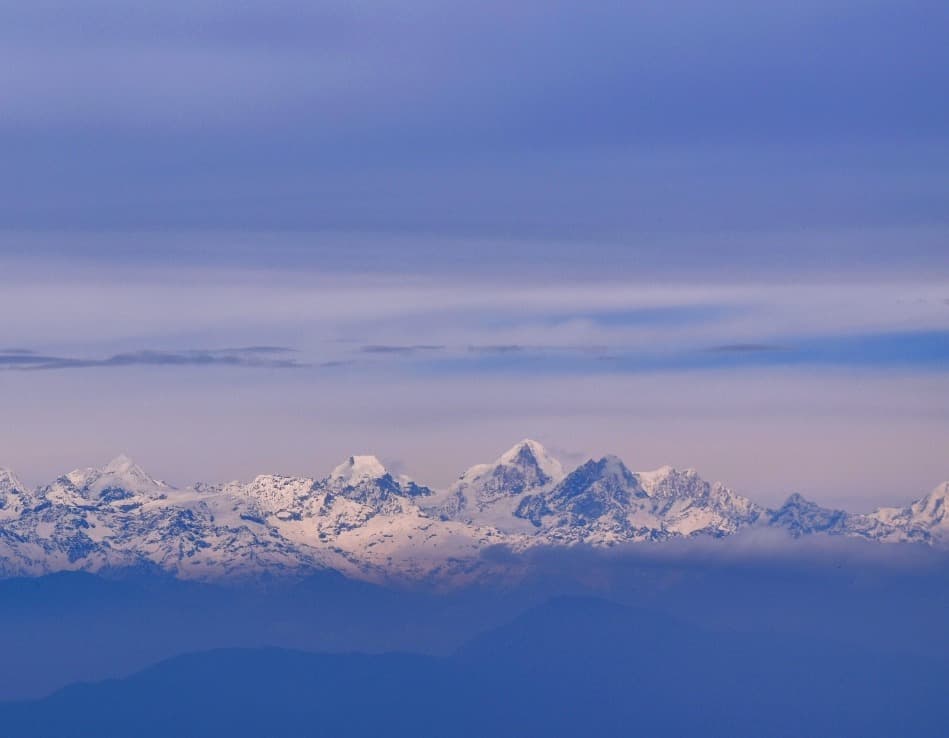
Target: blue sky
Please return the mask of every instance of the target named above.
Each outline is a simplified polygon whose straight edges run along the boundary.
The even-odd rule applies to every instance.
[[[615,451],[636,468],[687,465],[768,502],[798,490],[826,502],[858,506],[918,497],[949,474],[949,98],[949,10],[938,2],[619,3],[241,2],[227,6],[205,0],[131,6],[111,0],[65,3],[40,1],[0,7],[0,142],[4,162],[0,182],[0,461],[33,481],[125,451],[175,483],[276,471],[321,474],[349,452],[371,452],[437,485],[525,436],[536,436],[570,460]]]
[[[331,2],[174,0],[129,7],[115,0],[39,1],[1,8],[4,162],[0,216],[11,229],[233,229],[320,230],[576,240],[695,235],[694,254],[709,235],[808,233],[855,229],[944,227],[949,115],[945,4],[931,1],[739,2],[515,2],[450,3],[425,1]],[[907,258],[921,259],[920,247],[903,243]]]

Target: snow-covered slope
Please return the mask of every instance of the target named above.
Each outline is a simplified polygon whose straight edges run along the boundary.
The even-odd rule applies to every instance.
[[[718,483],[713,485],[703,480],[692,470],[680,471],[668,466],[652,472],[633,473],[614,455],[595,461],[588,461],[569,474],[562,482],[547,492],[525,498],[514,514],[529,520],[543,532],[543,538],[554,541],[581,541],[589,543],[609,543],[627,540],[659,540],[672,537],[689,537],[697,535],[725,536],[755,523],[762,514],[761,508]]]
[[[403,499],[426,497],[433,493],[430,489],[418,485],[406,477],[394,478],[375,456],[351,456],[345,462],[334,469],[330,476],[316,486],[330,494],[342,497],[370,507],[377,512],[401,509]]]
[[[921,537],[925,535],[938,542],[949,542],[949,482],[944,482],[927,495],[903,508],[880,508],[867,516],[901,530],[913,530]]]
[[[134,498],[140,501],[152,499],[160,499],[173,489],[170,486],[149,476],[127,456],[121,454],[101,469],[76,469],[55,482],[70,491],[66,493],[74,493],[86,500],[112,502]]]
[[[294,547],[262,526],[257,529],[248,522],[253,517],[244,513],[241,500],[220,492],[212,494],[176,489],[147,475],[127,457],[119,457],[100,469],[75,470],[36,490],[19,516],[4,523],[6,551],[17,564],[3,569],[32,574],[71,569],[97,570],[105,568],[156,567],[186,578],[298,570],[321,565],[318,557]]]
[[[824,508],[796,493],[790,496],[780,508],[767,511],[765,518],[769,526],[786,530],[794,539],[815,534],[840,535],[882,542],[934,542],[933,536],[909,516],[903,516],[902,520],[888,520],[879,512],[871,514],[851,513],[843,510]]]
[[[502,544],[517,552],[537,545],[600,545],[701,536],[725,537],[752,526],[778,528],[797,538],[818,534],[858,537],[875,541],[949,545],[949,482],[910,505],[861,514],[825,508],[794,494],[778,509],[767,510],[718,483],[708,483],[693,470],[663,469],[634,473],[615,455],[587,461],[565,475],[560,463],[535,441],[523,440],[491,463],[472,466],[448,489],[438,493],[403,476],[394,477],[375,456],[351,456],[324,478],[261,475],[249,481],[177,489],[150,476],[129,458],[120,456],[103,467],[76,470],[29,491],[10,470],[0,469],[0,575],[41,574],[58,570],[139,567],[160,569],[187,578],[291,575],[328,567],[352,576],[374,579],[398,577],[464,580],[496,572],[495,558],[482,556],[487,547]]]
[[[261,475],[247,485],[231,484],[222,489],[218,495],[222,500],[239,499],[246,521],[265,526],[301,550],[316,549],[326,565],[354,575],[383,576],[394,574],[422,577],[449,570],[457,576],[470,566],[483,546],[502,542],[496,530],[442,520],[424,511],[418,503],[432,496],[432,491],[403,476],[396,478],[389,473],[377,458],[370,456],[351,456],[322,480]]]
[[[523,499],[515,512],[515,516],[528,520],[542,531],[546,540],[559,541],[610,542],[617,540],[640,540],[656,537],[653,533],[661,530],[661,521],[652,515],[646,491],[618,457],[608,456],[595,461],[590,460],[579,467],[548,491],[528,496]]]
[[[19,517],[26,503],[27,496],[26,487],[11,470],[0,467],[0,520]]]
[[[541,444],[526,438],[491,463],[481,464],[469,468],[450,488],[446,499],[440,499],[432,508],[442,519],[466,522],[476,522],[510,532],[528,531],[531,527],[514,514],[523,496],[552,487],[563,478],[564,472],[560,462],[553,458]]]
[[[651,472],[637,474],[640,483],[653,501],[653,512],[665,521],[668,529],[679,535],[690,536],[704,534],[719,537],[732,534],[745,527],[755,524],[762,517],[763,509],[748,499],[737,494],[719,482],[712,484],[704,480],[692,469],[681,471],[667,466]]]

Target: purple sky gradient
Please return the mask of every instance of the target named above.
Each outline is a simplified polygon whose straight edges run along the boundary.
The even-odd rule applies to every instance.
[[[278,471],[320,475],[352,452],[373,452],[436,486],[530,435],[575,461],[592,454],[619,452],[636,470],[668,463],[692,467],[767,503],[796,490],[828,503],[858,507],[919,497],[949,475],[949,97],[949,9],[926,1],[603,3],[547,2],[243,2],[227,6],[206,0],[133,6],[113,0],[39,1],[0,7],[0,461],[32,482],[127,451],[152,472],[177,483]]]

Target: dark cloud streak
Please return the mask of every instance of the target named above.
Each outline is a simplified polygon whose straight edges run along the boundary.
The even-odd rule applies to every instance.
[[[504,344],[492,345],[468,345],[467,352],[475,354],[499,355],[521,353],[568,353],[591,354],[601,354],[611,348],[604,345],[578,345],[568,344],[560,345]]]
[[[261,346],[242,349],[194,349],[174,351],[146,350],[119,353],[99,359],[7,352],[0,352],[0,367],[17,370],[30,371],[148,366],[171,367],[200,366],[216,366],[250,368],[289,369],[307,368],[310,364],[287,358],[276,358],[281,354],[292,352],[290,348]]]
[[[497,354],[501,354],[522,352],[528,350],[528,346],[516,344],[507,344],[503,345],[468,345],[468,351],[472,353]]]
[[[370,345],[365,345],[360,348],[361,353],[374,354],[387,354],[406,355],[427,352],[437,352],[446,349],[444,345],[415,344],[411,345],[391,345],[374,344]]]
[[[735,344],[726,344],[709,347],[706,351],[717,353],[747,353],[766,352],[787,350],[787,347],[778,345],[758,343],[737,343]]]

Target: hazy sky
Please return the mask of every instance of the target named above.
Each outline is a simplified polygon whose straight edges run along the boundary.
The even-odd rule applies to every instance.
[[[0,3],[0,461],[33,482],[125,452],[171,482],[244,477],[267,470],[320,475],[353,451],[376,453],[397,469],[439,486],[526,436],[538,438],[573,463],[591,454],[619,453],[633,469],[688,465],[767,503],[794,491],[854,508],[918,497],[949,476],[949,81],[949,6],[942,2],[532,2],[169,2],[141,7],[113,1]]]

